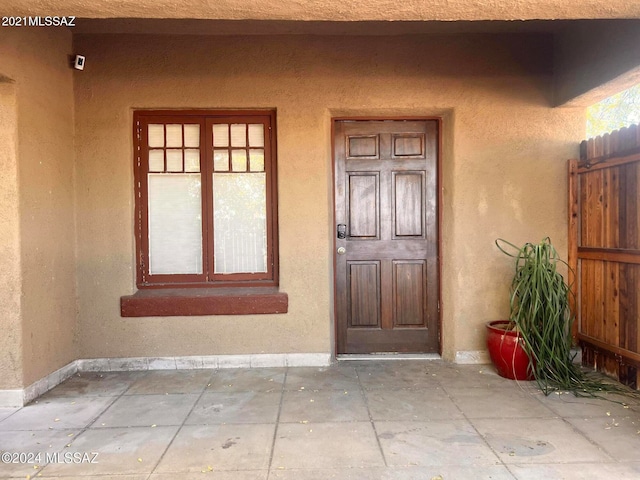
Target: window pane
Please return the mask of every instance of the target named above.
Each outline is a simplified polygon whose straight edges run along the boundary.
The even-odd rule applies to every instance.
[[[264,171],[264,149],[250,149],[250,170],[253,172],[259,172]]]
[[[246,147],[246,124],[231,124],[231,147]]]
[[[164,147],[164,125],[160,124],[149,124],[148,127],[148,141],[149,147]]]
[[[167,160],[167,172],[182,172],[182,150],[166,150]]]
[[[200,151],[197,149],[190,149],[184,151],[185,159],[185,172],[200,172]]]
[[[229,154],[228,150],[214,150],[214,171],[229,171]]]
[[[149,171],[154,172],[164,172],[164,150],[149,150]]]
[[[245,172],[247,169],[247,165],[246,150],[232,150],[232,170],[235,172]]]
[[[213,145],[216,147],[229,147],[229,139],[228,124],[213,124]]]
[[[149,273],[154,274],[202,274],[202,248],[201,189],[200,174],[148,174],[149,262]]]
[[[182,125],[178,124],[170,124],[166,126],[166,147],[182,147]]]
[[[264,128],[262,124],[251,124],[248,126],[249,130],[249,146],[254,147],[264,147]]]
[[[185,147],[199,147],[200,137],[200,126],[196,124],[184,124],[184,139]]]
[[[236,273],[254,273],[267,271],[266,209],[266,174],[213,174],[214,228],[214,272],[223,274]]]

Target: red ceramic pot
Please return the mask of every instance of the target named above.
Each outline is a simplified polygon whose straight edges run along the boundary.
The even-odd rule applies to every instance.
[[[491,359],[499,375],[506,378],[517,380],[534,380],[533,372],[529,369],[529,358],[522,346],[517,332],[506,330],[502,328],[510,322],[506,320],[499,320],[486,323],[487,331],[487,345]]]

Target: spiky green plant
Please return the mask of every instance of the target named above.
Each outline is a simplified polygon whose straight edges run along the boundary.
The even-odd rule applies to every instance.
[[[574,319],[570,307],[570,296],[575,295],[557,268],[561,266],[570,267],[562,260],[548,237],[537,244],[527,243],[520,247],[501,239],[496,240],[496,244],[503,253],[515,259],[515,270],[510,292],[510,320],[514,323],[522,338],[524,348],[530,359],[530,368],[533,372],[540,388],[547,395],[555,391],[570,391],[579,396],[593,396],[600,392],[630,393],[625,387],[605,383],[587,374],[573,362],[574,356],[571,351],[571,327]]]

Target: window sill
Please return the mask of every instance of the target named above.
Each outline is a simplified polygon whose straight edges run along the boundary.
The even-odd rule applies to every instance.
[[[164,288],[140,290],[132,295],[121,297],[121,317],[128,317],[222,315],[243,315],[288,313],[288,295],[275,288],[221,288],[217,289],[209,288]]]

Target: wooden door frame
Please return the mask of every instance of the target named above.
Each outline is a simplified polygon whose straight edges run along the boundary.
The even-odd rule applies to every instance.
[[[443,138],[443,116],[338,116],[331,118],[331,127],[332,189],[332,222],[330,230],[332,251],[333,285],[333,339],[332,346],[334,359],[337,354],[338,331],[337,296],[337,281],[336,274],[337,270],[336,241],[336,195],[335,186],[336,182],[335,131],[336,122],[343,121],[359,121],[363,122],[380,121],[435,121],[437,126],[436,184],[437,193],[436,218],[437,231],[436,233],[438,254],[436,259],[438,283],[436,287],[438,304],[437,313],[438,337],[438,354],[442,355],[443,344],[442,337],[442,235],[443,177],[442,160]]]

